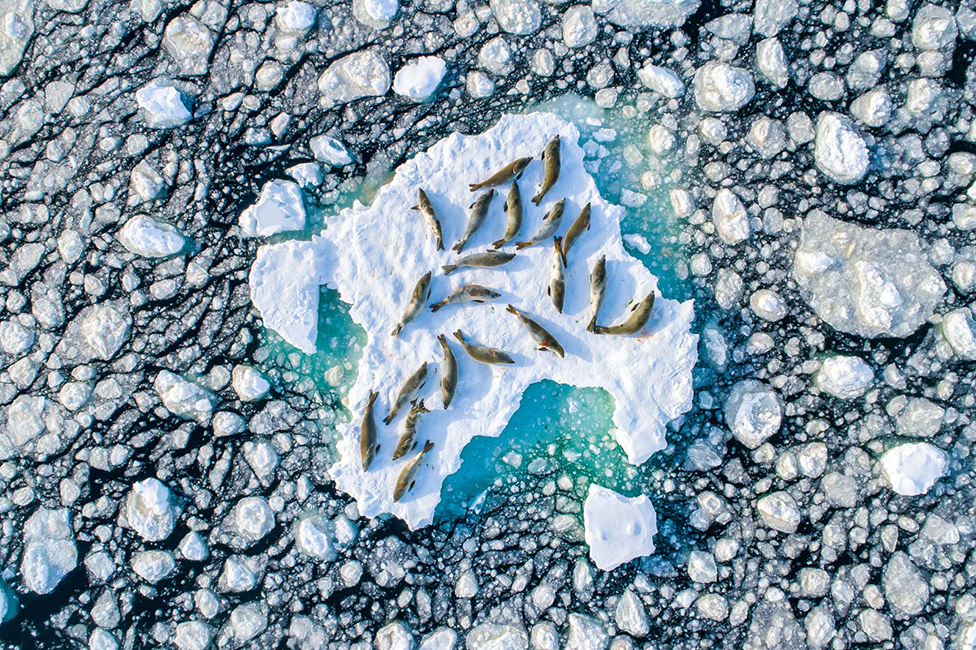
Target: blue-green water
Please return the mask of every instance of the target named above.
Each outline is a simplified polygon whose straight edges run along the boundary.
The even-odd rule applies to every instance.
[[[435,519],[444,520],[477,511],[487,492],[510,490],[531,476],[542,476],[544,480],[570,481],[580,496],[593,481],[627,494],[638,493],[642,469],[632,467],[613,438],[613,398],[601,389],[581,389],[545,381],[529,386],[517,411],[499,438],[476,438],[463,449],[461,469],[445,481]],[[574,122],[581,131],[581,145],[588,142],[586,163],[604,197],[619,204],[625,189],[645,195],[648,200],[638,207],[629,207],[622,225],[623,235],[638,234],[648,242],[651,251],[644,253],[625,241],[626,248],[658,277],[663,293],[681,299],[685,294],[677,269],[680,258],[666,184],[647,191],[640,186],[640,169],[632,169],[624,159],[625,146],[649,156],[645,126],[627,118],[618,110],[603,110],[588,100],[569,96],[528,109],[554,112]],[[317,352],[311,356],[300,353],[271,331],[263,330],[257,363],[279,381],[316,392],[323,404],[338,410],[333,415],[323,408],[323,436],[329,436],[336,422],[350,417],[339,401],[356,379],[358,361],[366,341],[363,329],[353,322],[337,293],[322,287]],[[321,228],[328,218],[356,200],[368,201],[389,172],[373,169],[366,180],[348,182],[332,194],[333,203],[310,214],[305,239]]]

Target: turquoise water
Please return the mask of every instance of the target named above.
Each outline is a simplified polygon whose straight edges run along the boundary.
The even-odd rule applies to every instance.
[[[633,496],[640,491],[641,478],[652,462],[639,469],[631,466],[612,436],[613,398],[602,389],[580,389],[544,380],[527,388],[520,407],[498,438],[476,438],[463,449],[461,469],[445,481],[435,519],[442,521],[478,511],[488,492],[507,493],[535,475],[545,481],[571,482],[581,501],[591,481]],[[639,176],[646,163],[635,170],[624,161],[623,150],[627,145],[647,156],[646,127],[624,116],[620,110],[603,110],[590,101],[570,96],[528,109],[551,111],[573,121],[580,129],[588,155],[585,161],[603,196],[619,204],[625,188],[648,197],[643,205],[628,208],[622,227],[623,235],[638,234],[645,238],[651,249],[646,255],[625,240],[626,249],[659,277],[661,289],[669,296],[683,298],[685,294],[677,269],[680,260],[666,184],[647,191],[641,188]],[[337,292],[322,287],[317,352],[311,355],[302,354],[270,330],[262,330],[256,362],[281,385],[297,388],[325,407],[318,412],[325,438],[329,436],[336,422],[350,418],[340,400],[354,382],[366,334],[349,316],[348,307],[339,301]],[[332,195],[333,203],[309,215],[305,238],[318,231],[329,217],[358,199],[367,202],[390,173],[377,167],[361,181],[349,181]],[[334,455],[335,444],[325,441]],[[617,132],[611,140],[607,128]]]

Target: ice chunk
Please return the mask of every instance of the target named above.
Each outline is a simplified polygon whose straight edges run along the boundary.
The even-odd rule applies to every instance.
[[[778,432],[782,421],[782,405],[779,396],[768,386],[756,380],[749,379],[738,382],[734,387],[725,402],[724,409],[725,419],[733,434],[741,443],[751,449],[755,449],[767,439]]]
[[[727,188],[722,188],[717,192],[713,201],[712,212],[712,219],[720,238],[729,245],[735,245],[744,241],[749,238],[751,231],[748,214],[743,204],[736,194]]]
[[[205,650],[210,647],[213,634],[211,627],[202,621],[187,621],[177,624],[175,632],[174,641],[178,650]]]
[[[186,240],[178,229],[168,224],[157,221],[147,216],[137,216],[130,219],[120,230],[118,234],[118,240],[124,247],[132,253],[143,257],[154,258],[168,257],[182,253],[186,245]]]
[[[77,564],[77,549],[68,509],[50,509],[41,507],[25,523],[23,533],[24,546],[20,569],[25,587],[34,593],[41,594],[50,594],[61,581]]]
[[[948,464],[947,455],[929,442],[901,444],[888,450],[881,456],[879,464],[881,473],[888,482],[894,492],[906,496],[914,496],[926,493],[945,474]]]
[[[240,642],[248,641],[258,636],[267,628],[268,622],[269,608],[267,604],[263,602],[241,604],[230,613],[230,625],[235,639]]]
[[[710,61],[698,69],[694,77],[693,88],[696,101],[701,110],[712,112],[735,112],[745,106],[754,96],[755,88],[752,76],[747,70],[733,66],[721,61]]]
[[[398,0],[353,0],[353,14],[358,20],[364,24],[377,29],[383,29],[394,19],[399,10],[399,4]]]
[[[320,103],[324,109],[363,97],[384,95],[390,88],[391,82],[389,66],[379,51],[375,49],[368,49],[347,55],[331,64],[318,79],[318,88],[321,94]]]
[[[792,533],[796,531],[801,519],[801,514],[798,506],[794,498],[786,492],[778,491],[759,499],[756,507],[765,524],[776,530],[786,533]]]
[[[896,618],[908,618],[920,614],[924,609],[929,598],[930,592],[927,579],[920,573],[908,555],[902,551],[895,551],[884,570],[882,581],[886,598],[891,605]]]
[[[474,627],[468,633],[466,639],[466,649],[471,650],[521,650],[528,647],[528,636],[521,626],[486,623]]]
[[[609,641],[609,636],[604,627],[599,621],[589,616],[574,613],[569,615],[569,631],[566,642],[565,650],[601,650],[606,647]]]
[[[172,532],[175,525],[177,511],[173,496],[168,487],[156,478],[148,478],[134,484],[126,499],[125,514],[127,524],[146,541],[157,542],[166,539]]]
[[[259,249],[256,260],[252,266],[249,277],[251,300],[260,312],[266,326],[277,332],[286,341],[308,354],[314,353],[317,334],[320,285],[325,283],[329,276],[327,272],[329,261],[325,251],[325,242],[316,236],[310,241],[295,241],[263,246]]]
[[[240,399],[244,401],[254,401],[260,399],[266,395],[270,389],[270,384],[263,374],[250,366],[244,365],[239,365],[234,368],[232,375],[232,381],[234,389]]]
[[[770,38],[762,41],[756,46],[756,54],[757,66],[764,77],[778,88],[785,88],[789,80],[789,69],[784,48],[777,38]]]
[[[900,436],[929,437],[935,436],[940,431],[946,410],[929,400],[924,398],[912,397],[905,406],[896,416],[896,431]]]
[[[343,143],[337,139],[326,135],[320,135],[314,137],[309,140],[309,146],[316,160],[334,167],[341,167],[352,162],[352,158]]]
[[[614,619],[618,628],[622,631],[639,638],[647,635],[649,631],[649,623],[644,605],[632,589],[627,589],[621,597],[616,607]]]
[[[93,306],[81,317],[80,331],[83,338],[96,357],[105,360],[111,359],[118,351],[129,336],[132,320],[128,311],[120,304],[115,305],[107,303]]]
[[[254,237],[265,237],[283,232],[301,230],[305,227],[305,211],[299,186],[292,181],[272,180],[264,185],[257,201],[242,212],[239,222],[245,236]]]
[[[0,322],[0,348],[9,355],[18,356],[29,350],[33,345],[35,338],[34,333],[22,325],[11,320],[8,320]]]
[[[152,128],[165,129],[177,127],[189,122],[192,117],[183,95],[175,86],[158,81],[153,81],[139,89],[136,93],[136,100],[144,115],[147,125]]]
[[[244,546],[249,546],[259,541],[275,527],[275,514],[264,497],[253,496],[241,499],[235,506],[230,515],[231,522],[234,529],[242,539]]]
[[[912,42],[918,48],[924,50],[950,50],[954,48],[958,32],[955,19],[951,12],[944,7],[929,3],[918,10],[912,25]]]
[[[19,602],[16,595],[13,591],[1,577],[0,580],[0,624],[10,620],[16,617],[19,611]]]
[[[685,86],[681,79],[673,72],[665,68],[656,66],[648,63],[637,71],[638,78],[647,87],[665,97],[672,99],[680,97],[685,93]]]
[[[874,380],[874,373],[870,366],[860,357],[837,355],[825,359],[816,375],[815,382],[817,388],[840,399],[852,399],[861,396],[870,386]]]
[[[303,331],[314,335],[319,279],[324,277],[350,308],[350,317],[366,330],[367,341],[348,403],[356,421],[371,387],[380,387],[384,411],[397,386],[424,361],[435,361],[443,356],[435,334],[459,329],[479,342],[508,350],[518,358],[515,367],[503,369],[476,364],[457,350],[463,378],[452,408],[424,415],[425,431],[435,445],[407,498],[392,502],[392,489],[402,465],[381,455],[366,474],[362,470],[358,425],[351,421],[338,425],[340,459],[330,470],[339,487],[357,499],[360,512],[368,517],[391,511],[415,528],[428,523],[439,500],[442,481],[460,466],[460,452],[474,436],[498,436],[517,409],[524,389],[542,378],[577,386],[605,388],[615,399],[615,436],[632,463],[639,463],[664,446],[665,424],[691,406],[690,370],[697,356],[697,338],[689,331],[693,307],[658,296],[646,335],[619,337],[586,335],[588,270],[601,254],[612,263],[611,286],[601,312],[601,322],[620,322],[630,301],[656,288],[656,279],[624,249],[619,227],[624,210],[604,200],[584,167],[577,127],[548,112],[506,116],[485,134],[473,136],[452,135],[402,165],[368,206],[356,204],[330,219],[320,237],[267,249],[308,253],[307,267],[292,260],[291,253],[271,262],[260,252],[251,273],[252,297],[269,327],[277,327],[269,307],[290,319],[302,319]],[[501,272],[487,271],[492,288],[505,292],[556,335],[567,350],[565,359],[539,352],[514,318],[484,318],[487,312],[474,309],[445,309],[435,314],[426,310],[394,340],[389,333],[402,314],[402,301],[423,274],[455,259],[453,253],[437,251],[428,228],[410,207],[416,203],[417,187],[423,187],[441,215],[445,243],[459,239],[471,198],[467,183],[486,177],[519,156],[536,156],[557,133],[562,137],[562,172],[553,191],[566,198],[567,214],[577,213],[587,202],[592,206],[590,230],[576,243],[566,279],[568,291],[563,315],[556,311],[537,273],[551,263],[551,250],[539,245],[525,250]],[[435,298],[477,276],[463,269],[450,276],[437,275],[432,285]],[[495,213],[472,242],[472,247],[487,246],[505,226]],[[542,164],[536,160],[525,170],[520,184],[532,188],[543,178]],[[400,429],[396,423],[378,428],[382,446],[394,447]],[[533,230],[545,207],[526,209],[526,232]],[[310,308],[296,307],[292,283],[299,283]],[[484,387],[478,391],[464,389],[464,385]],[[314,337],[305,339],[312,350]]]
[[[959,308],[944,314],[940,329],[942,335],[951,347],[954,353],[961,358],[967,360],[976,360],[976,325],[968,308]]]
[[[536,32],[541,27],[541,11],[538,3],[534,0],[488,0],[491,9],[502,30],[513,34],[524,35]]]
[[[164,48],[180,67],[183,74],[190,75],[204,75],[208,72],[210,54],[213,49],[216,38],[209,28],[188,12],[177,16],[168,24],[164,32],[163,43]]]
[[[774,37],[793,20],[799,10],[799,4],[794,0],[756,0],[754,12],[754,23],[755,31],[767,37]]]
[[[657,531],[655,510],[646,495],[630,498],[593,483],[589,489],[584,506],[584,527],[585,539],[590,549],[590,557],[600,569],[608,571],[636,558],[651,555],[654,551],[653,538]]]
[[[167,409],[178,416],[199,421],[204,424],[209,422],[215,400],[214,396],[210,391],[167,370],[162,370],[157,376],[153,385]]]
[[[773,322],[777,322],[788,316],[788,309],[786,304],[782,297],[775,291],[768,289],[761,289],[754,292],[750,298],[750,306],[755,314],[766,321]]]
[[[583,47],[593,42],[597,35],[597,24],[593,9],[586,5],[575,5],[566,10],[562,17],[562,28],[563,40],[567,47],[574,48]]]
[[[415,643],[412,632],[408,626],[402,622],[398,621],[394,621],[380,629],[376,634],[375,643],[377,650],[413,650]]]
[[[867,146],[850,119],[838,113],[824,111],[818,118],[814,156],[817,167],[832,180],[842,184],[853,184],[861,180],[867,172],[869,165],[869,156]]]
[[[701,0],[595,0],[592,4],[594,12],[606,16],[607,20],[621,27],[678,27],[699,8]]]
[[[34,0],[7,0],[0,11],[0,76],[8,76],[14,71],[22,59],[23,53],[34,32]]]
[[[804,221],[801,241],[794,260],[793,272],[804,298],[823,320],[841,331],[868,337],[888,336],[906,337],[930,318],[946,290],[946,286],[938,272],[932,267],[915,234],[905,230],[877,230],[846,223],[832,218],[819,211],[813,211]]]
[[[322,514],[310,514],[300,518],[293,529],[297,547],[304,554],[315,559],[327,562],[333,560],[336,555],[333,525]]]
[[[275,21],[279,28],[284,31],[304,34],[314,25],[317,13],[317,9],[313,6],[299,0],[289,0],[288,4],[280,5],[276,8]]]
[[[446,64],[444,60],[435,56],[424,56],[412,60],[405,64],[396,74],[394,79],[393,88],[396,93],[418,102],[426,100],[435,92],[446,72]]]
[[[167,577],[177,568],[172,552],[157,550],[150,550],[136,553],[131,560],[132,570],[145,581],[154,584]]]

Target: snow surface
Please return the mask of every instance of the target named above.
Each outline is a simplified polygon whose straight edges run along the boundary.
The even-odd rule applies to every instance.
[[[630,498],[596,484],[591,484],[584,506],[584,530],[586,542],[590,548],[590,557],[600,569],[608,571],[636,558],[651,555],[654,551],[653,536],[657,533],[656,514],[650,501],[646,495]]]
[[[446,73],[446,64],[444,60],[435,56],[422,56],[407,63],[397,72],[394,79],[393,88],[396,93],[415,101],[424,101],[434,93]]]
[[[837,355],[824,360],[816,376],[815,382],[818,388],[836,397],[843,399],[853,399],[861,396],[870,387],[874,379],[874,373],[870,366],[860,357]]]
[[[239,223],[244,234],[251,237],[272,235],[288,231],[302,230],[305,226],[305,214],[300,187],[294,181],[274,180],[264,184],[257,202],[244,210],[240,216]]]
[[[880,459],[881,472],[885,476],[894,492],[906,496],[925,494],[946,471],[948,463],[946,454],[928,442],[901,444],[885,452]]]
[[[368,207],[358,203],[328,220],[326,229],[312,240],[262,246],[250,274],[252,299],[269,327],[306,352],[314,351],[319,282],[337,288],[351,315],[369,334],[356,381],[346,398],[353,419],[338,427],[340,460],[330,470],[339,487],[357,499],[364,516],[393,513],[415,528],[431,523],[443,480],[459,468],[461,450],[475,435],[499,436],[518,407],[525,387],[544,378],[579,387],[605,387],[615,399],[615,435],[632,463],[639,464],[665,446],[665,425],[692,406],[691,370],[697,359],[697,337],[690,332],[694,306],[659,297],[645,332],[633,337],[595,336],[584,331],[589,317],[589,271],[601,253],[607,255],[609,284],[600,319],[603,324],[622,321],[627,304],[656,287],[658,280],[624,250],[619,226],[625,210],[604,200],[583,167],[577,127],[553,114],[509,115],[481,136],[451,135],[401,166]],[[592,203],[592,224],[570,253],[564,314],[557,313],[545,290],[553,249],[543,245],[528,248],[500,270],[463,269],[445,278],[439,268],[457,257],[449,250],[438,252],[425,221],[412,209],[421,186],[441,216],[445,243],[457,242],[467,223],[468,208],[475,196],[467,187],[521,156],[537,156],[556,133],[562,137],[562,174],[546,201],[537,208],[527,201],[521,237],[531,237],[549,206],[564,196],[568,205],[560,232],[564,232],[586,202]],[[389,460],[402,428],[402,416],[386,427],[381,421],[404,381],[425,361],[432,362],[423,396],[432,411],[420,420],[418,443],[430,439],[435,445],[417,476],[417,486],[398,503],[392,501],[392,490],[404,463]],[[506,350],[517,360],[514,367],[494,368],[475,363],[452,341],[460,367],[460,382],[450,410],[440,410],[439,371],[442,354],[436,335],[460,329],[473,341]],[[390,335],[418,278],[433,269],[432,303],[462,284],[478,282],[503,294],[494,304],[449,307],[434,314],[427,309],[394,340]],[[376,410],[380,453],[367,474],[361,468],[359,428],[369,390],[381,393]],[[503,310],[508,302],[518,306],[550,330],[567,351],[565,360],[538,350],[518,321]],[[482,250],[505,231],[502,201],[497,192],[486,222],[464,253]],[[519,182],[526,197],[542,179],[542,164],[536,159]]]

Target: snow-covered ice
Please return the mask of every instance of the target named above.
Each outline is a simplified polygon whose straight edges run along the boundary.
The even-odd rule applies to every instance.
[[[822,112],[818,118],[814,156],[817,167],[832,180],[842,184],[854,184],[861,180],[867,172],[870,163],[868,149],[866,143],[849,118],[838,113]]]
[[[860,357],[839,355],[835,355],[824,359],[815,379],[816,386],[821,390],[829,394],[842,399],[851,399],[861,396],[870,386],[874,379],[874,373],[870,366]]]
[[[712,112],[735,112],[747,104],[755,94],[755,86],[751,73],[747,70],[733,66],[721,61],[710,61],[698,69],[694,77],[693,88],[696,101],[701,110]]]
[[[125,515],[128,525],[144,539],[151,542],[164,541],[174,529],[177,511],[173,495],[169,488],[156,478],[148,478],[134,484],[126,499]]]
[[[266,395],[270,389],[270,384],[265,376],[253,367],[246,365],[237,365],[232,372],[232,383],[235,391],[240,399],[244,401],[254,401],[260,399]]]
[[[326,135],[319,135],[309,139],[309,146],[312,151],[315,158],[320,162],[327,164],[331,167],[341,167],[352,162],[352,158],[344,144],[336,138]]]
[[[305,226],[305,212],[300,188],[296,182],[282,180],[273,180],[264,185],[256,203],[248,207],[241,213],[239,222],[244,235],[252,237],[265,237],[284,232],[302,230]]]
[[[888,336],[901,337],[909,335],[930,318],[946,290],[946,285],[937,271],[931,266],[915,232],[900,229],[878,230],[847,223],[830,217],[815,209],[804,219],[801,240],[794,259],[793,272],[803,296],[820,318],[839,330],[868,337]]]
[[[68,509],[50,509],[41,507],[27,520],[23,530],[24,547],[20,568],[25,586],[31,591],[37,594],[50,594],[61,581],[77,564],[78,553]]]
[[[394,91],[398,94],[418,102],[423,101],[430,97],[438,87],[446,72],[446,63],[442,58],[434,56],[423,56],[409,61],[396,73],[393,84]]]
[[[584,529],[585,539],[590,549],[590,557],[600,569],[608,571],[636,558],[651,555],[654,551],[653,538],[657,531],[655,510],[646,495],[630,498],[596,484],[591,484],[584,505]]]
[[[192,117],[182,94],[175,86],[159,81],[153,81],[140,88],[136,93],[136,100],[144,115],[148,126],[159,129],[164,129],[177,127],[189,122]]]
[[[321,94],[320,104],[325,108],[344,103],[363,97],[384,95],[390,88],[391,82],[389,64],[378,49],[369,49],[347,55],[330,65],[318,79],[318,87]]]
[[[162,400],[165,407],[174,414],[187,419],[193,419],[205,424],[209,422],[215,401],[213,393],[193,381],[189,381],[167,370],[159,372],[152,385]]]
[[[155,220],[144,215],[131,218],[120,230],[118,234],[118,240],[129,251],[134,254],[150,258],[157,258],[173,256],[183,251],[186,245],[186,240],[179,230],[172,226]]]
[[[647,64],[637,71],[638,77],[645,86],[667,98],[674,99],[682,96],[685,91],[685,85],[677,74],[668,69],[650,64]]]
[[[891,448],[882,455],[879,462],[882,475],[886,478],[893,491],[903,496],[914,496],[924,494],[946,473],[948,462],[946,454],[935,446],[925,442],[919,443],[906,443]]]
[[[553,114],[508,115],[482,136],[451,135],[401,167],[369,206],[355,205],[327,221],[327,229],[310,241],[263,246],[251,271],[252,299],[269,326],[308,351],[314,348],[318,285],[321,280],[338,289],[354,320],[366,329],[368,336],[357,378],[347,397],[353,420],[338,427],[340,459],[330,470],[339,487],[356,498],[364,516],[393,512],[414,528],[429,523],[440,497],[441,482],[459,468],[461,449],[475,435],[497,436],[503,430],[528,385],[545,378],[572,385],[606,388],[615,399],[615,437],[635,465],[664,447],[664,425],[691,407],[691,369],[696,359],[696,337],[690,333],[693,305],[658,297],[646,334],[634,337],[603,337],[586,333],[589,271],[599,254],[607,254],[610,285],[600,321],[619,322],[627,303],[655,287],[656,279],[624,251],[620,231],[623,209],[605,202],[581,164],[583,156],[576,127]],[[527,249],[508,265],[496,270],[461,270],[451,276],[435,275],[432,300],[465,282],[480,282],[504,294],[497,303],[424,312],[395,340],[389,334],[402,312],[405,298],[421,275],[455,259],[449,251],[438,253],[426,225],[411,208],[422,186],[441,217],[445,242],[457,241],[467,221],[467,208],[473,199],[466,184],[494,172],[519,156],[536,156],[557,132],[562,138],[562,173],[547,202],[537,209],[528,204],[522,235],[531,235],[544,211],[558,197],[567,197],[567,224],[587,201],[593,208],[592,224],[570,253],[564,314],[557,314],[538,275],[551,264],[552,248],[542,245]],[[388,427],[378,423],[382,451],[368,473],[362,473],[358,428],[369,389],[379,390],[378,416],[382,418],[403,382],[424,361],[432,362],[425,397],[434,410],[420,419],[420,443],[427,437],[435,443],[413,491],[398,503],[392,502],[392,490],[403,463],[388,460],[399,436],[400,420]],[[442,353],[435,335],[460,330],[477,342],[507,350],[517,358],[515,368],[491,368],[474,362],[455,344],[461,375],[456,398],[449,411],[438,410],[437,375]],[[566,349],[566,359],[538,352],[521,325],[502,308],[511,301],[552,331]],[[487,222],[471,241],[470,252],[486,246],[505,230],[500,200],[496,197]],[[525,196],[542,179],[541,163],[530,164],[520,182]]]
[[[782,421],[782,403],[780,397],[767,385],[751,378],[739,382],[734,386],[725,403],[724,408],[725,419],[734,436],[750,449],[756,448],[767,439],[779,431]]]

